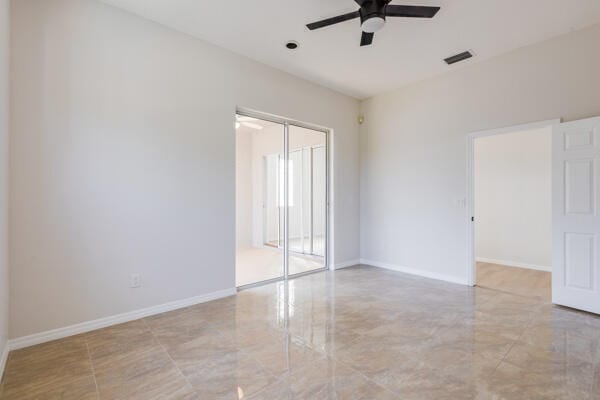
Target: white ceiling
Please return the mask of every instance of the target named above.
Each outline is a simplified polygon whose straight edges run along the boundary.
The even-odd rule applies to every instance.
[[[351,0],[102,0],[105,2],[285,71],[361,99],[383,92],[528,45],[600,22],[600,0],[393,0],[392,4],[432,5],[443,7],[433,20],[389,18],[385,27],[375,35],[374,46],[360,48],[359,44],[361,32],[359,20],[348,21],[334,26],[310,32],[305,27],[306,23],[356,10],[358,6]],[[477,56],[472,60],[449,68],[441,59],[470,48]],[[290,39],[300,42],[301,47],[294,51],[287,50],[283,44]]]

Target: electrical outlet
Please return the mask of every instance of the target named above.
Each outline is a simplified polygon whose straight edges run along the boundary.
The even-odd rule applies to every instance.
[[[130,288],[139,288],[141,285],[141,278],[140,274],[130,274]]]

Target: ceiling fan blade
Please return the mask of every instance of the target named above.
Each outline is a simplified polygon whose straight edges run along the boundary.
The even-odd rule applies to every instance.
[[[308,24],[307,27],[308,29],[313,30],[321,28],[342,22],[353,19],[358,18],[360,15],[359,10],[354,12],[345,14],[323,20]]]
[[[371,45],[373,41],[374,35],[374,33],[372,33],[362,32],[362,34],[360,46],[364,46]]]
[[[400,17],[423,18],[433,18],[440,9],[440,7],[418,6],[394,5],[388,5],[385,10],[386,16],[393,17]]]

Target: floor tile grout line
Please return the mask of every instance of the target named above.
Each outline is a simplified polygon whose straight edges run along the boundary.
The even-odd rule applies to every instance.
[[[342,360],[335,355],[331,354],[325,354],[329,357],[338,363],[345,366],[363,377],[368,381],[378,386],[395,395],[400,395],[400,394],[381,384],[375,380],[369,377],[361,371],[356,368],[350,364]],[[351,343],[356,343],[359,339],[365,336],[361,334],[357,334],[359,337],[353,340]],[[495,366],[494,371],[502,361],[503,358],[499,360],[497,365]],[[511,344],[511,349],[514,344],[516,340]],[[418,361],[418,358],[414,358],[414,360]],[[506,352],[510,351],[510,349]]]
[[[190,387],[196,395],[197,393],[194,387],[191,383],[186,375],[183,373],[166,348],[162,343],[156,336],[153,330],[146,320],[146,318],[142,318],[143,323],[150,332],[153,338],[158,344],[165,353],[175,368],[181,376]]]
[[[329,359],[340,365],[345,367],[356,373],[365,379],[366,381],[371,383],[395,396],[399,394],[371,379],[359,371],[344,362],[342,362],[331,355],[326,353],[322,353],[316,350],[309,346],[306,347],[322,356],[327,359]],[[285,371],[287,372],[282,373],[280,377],[276,377],[275,383],[282,381],[290,371]],[[267,387],[267,385],[263,388],[249,397],[251,398],[257,396],[266,391]],[[308,368],[308,363],[303,363],[298,369]]]
[[[256,392],[247,397],[252,398],[258,395],[267,389],[271,385],[278,382],[284,378],[284,374],[281,374],[281,376],[276,375],[266,368],[266,366],[259,360],[247,351],[236,346],[236,350],[248,357],[259,365],[270,377],[274,378],[273,382],[270,383],[262,388]],[[222,332],[215,324],[205,320],[212,329],[214,329],[219,336],[225,339],[230,339],[227,335]]]
[[[280,374],[273,373],[267,369],[263,363],[246,350],[241,348],[237,348],[238,351],[244,354],[260,365],[262,369],[275,379],[272,383],[266,386],[249,396],[251,398],[259,395],[265,391],[272,384],[277,383],[285,379],[286,375],[290,373],[292,369],[288,369]],[[280,329],[273,328],[279,333],[286,336],[285,340],[289,341],[290,339],[295,338],[299,339],[306,348],[314,352],[318,355],[326,358],[331,356],[327,354],[322,353],[305,343],[304,338],[294,334],[288,330],[290,328]],[[208,322],[211,327],[222,337],[228,339],[228,336],[221,331],[218,326],[213,325],[213,323]],[[298,368],[303,368],[307,367],[308,363],[304,363]]]
[[[277,376],[266,368],[266,367],[261,361],[257,359],[251,354],[246,350],[239,347],[234,343],[235,347],[236,345],[236,350],[252,359],[254,361],[268,374],[275,378],[277,378]],[[221,337],[226,339],[230,339],[229,337],[222,332],[221,331],[218,327],[214,326],[210,323],[209,324],[217,333]],[[275,379],[276,382],[279,379]],[[263,390],[261,389],[257,394],[258,393]]]
[[[340,364],[348,368],[356,373],[361,376],[369,382],[373,383],[374,384],[379,387],[380,387],[396,396],[401,394],[396,392],[381,384],[375,380],[369,377],[361,371],[357,369],[351,365],[341,360],[335,356],[333,355],[328,356],[335,362]]]
[[[512,341],[512,343],[510,347],[506,352],[502,358],[498,363],[492,372],[492,374],[495,374],[500,365],[503,363],[514,347],[521,339],[533,320],[533,313],[532,311],[530,318],[525,325],[518,337]]]
[[[100,394],[96,376],[96,373],[93,361],[91,355],[91,353],[87,339],[84,339],[88,356],[88,357],[92,371],[92,374],[96,390],[96,397],[100,400]]]
[[[492,292],[502,294],[509,295],[521,298],[535,301],[540,303],[541,304],[551,304],[551,302],[538,296],[529,296],[522,294],[499,289],[486,286],[476,285],[476,287]],[[490,299],[485,302],[488,302],[494,299]]]

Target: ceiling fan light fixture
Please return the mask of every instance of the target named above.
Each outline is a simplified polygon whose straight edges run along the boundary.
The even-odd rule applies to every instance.
[[[385,18],[381,16],[373,16],[363,20],[361,26],[363,32],[370,33],[374,33],[380,30],[385,24]]]

